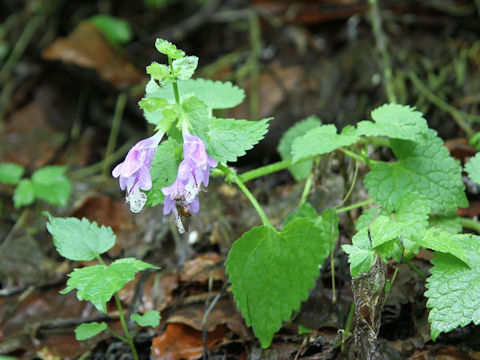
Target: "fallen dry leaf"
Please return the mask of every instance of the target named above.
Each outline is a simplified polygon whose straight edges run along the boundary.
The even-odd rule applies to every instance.
[[[109,196],[103,196],[99,197],[91,197],[86,199],[75,212],[71,215],[80,219],[84,217],[91,221],[95,221],[100,225],[110,226],[115,233],[116,233],[129,227],[128,222],[129,217],[125,205],[125,201],[115,201]]]
[[[27,167],[33,170],[46,165],[58,150],[66,138],[65,134],[56,130],[48,124],[46,115],[42,108],[35,102],[32,102],[27,105],[10,116],[6,121],[4,130],[5,134],[2,140],[4,142],[3,147],[5,150],[3,162],[13,162]]]
[[[125,89],[140,84],[144,77],[132,64],[115,52],[99,30],[93,24],[86,22],[79,24],[67,38],[59,38],[43,52],[42,57],[47,60],[57,60],[82,67],[95,69],[102,78],[118,89]]]
[[[161,335],[153,339],[152,350],[152,357],[156,360],[178,360],[182,359],[187,360],[194,360],[200,358],[203,354],[202,332],[183,324],[172,323],[167,325],[165,332]],[[209,332],[207,336],[207,348],[210,348],[214,345],[222,341],[226,332],[226,326],[218,326],[213,332]]]
[[[162,273],[151,273],[145,283],[142,290],[141,299],[139,303],[139,312],[145,312],[153,310],[161,311],[169,305],[171,305],[173,300],[173,291],[178,288],[178,275],[175,273]],[[137,274],[135,280],[128,282],[119,292],[120,299],[125,303],[131,303],[136,287],[141,275]]]
[[[207,282],[210,276],[215,280],[225,281],[225,276],[224,269],[222,264],[219,264],[222,260],[219,254],[215,253],[206,253],[186,262],[180,274],[180,280],[185,282],[189,282],[193,281],[203,283]]]
[[[227,325],[227,327],[242,338],[248,338],[249,336],[247,329],[243,324],[242,318],[228,299],[220,299],[217,303],[207,318],[206,328],[208,332],[212,331],[220,325]],[[169,316],[167,323],[182,323],[200,331],[202,330],[202,323],[205,311],[205,304],[193,304],[182,308],[176,311]]]

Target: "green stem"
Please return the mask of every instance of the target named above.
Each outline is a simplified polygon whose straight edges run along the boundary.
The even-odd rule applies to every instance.
[[[439,108],[444,111],[450,114],[457,124],[466,134],[469,138],[473,136],[474,132],[471,127],[464,119],[474,122],[480,122],[480,116],[469,114],[455,108],[441,99],[425,86],[423,82],[413,72],[409,72],[408,75],[409,78],[418,90],[431,102]]]
[[[103,171],[103,175],[106,176],[109,169],[110,162],[108,161],[111,155],[114,151],[117,141],[118,135],[120,128],[121,122],[126,104],[127,99],[127,95],[124,91],[118,95],[115,107],[114,116],[113,115],[112,125],[106,149],[104,158]]]
[[[227,166],[223,164],[218,164],[217,169],[221,170],[225,175],[227,179],[232,181],[242,190],[245,195],[249,200],[257,212],[262,221],[263,225],[273,227],[271,223],[263,210],[260,205],[251,192],[250,192],[241,179],[234,171]]]
[[[383,65],[383,69],[385,84],[388,100],[392,103],[396,103],[397,99],[394,91],[393,78],[393,74],[390,56],[389,55],[386,44],[386,37],[382,29],[382,20],[378,5],[378,0],[369,0],[370,4],[370,19],[373,31],[375,38],[376,45],[382,59]]]
[[[123,310],[120,300],[118,296],[118,293],[115,293],[114,296],[115,302],[117,306],[118,312],[119,310],[119,315],[123,330],[126,338],[131,350],[134,360],[139,360],[137,352],[135,347],[134,342],[129,331],[124,317]]]
[[[331,271],[332,292],[332,304],[336,304],[337,302],[336,290],[335,275],[335,265],[334,250],[332,251],[330,251],[330,255]]]
[[[463,227],[472,230],[477,231],[475,232],[480,233],[480,222],[477,221],[472,219],[467,218],[459,217],[460,222],[462,226]]]
[[[107,330],[113,335],[119,339],[123,341],[128,343],[128,340],[124,337],[115,332],[113,329],[107,327]]]
[[[129,344],[134,360],[139,360],[137,352],[134,343],[134,341],[128,329],[125,319],[123,311],[123,308],[117,292],[114,293],[114,298],[119,314],[120,321],[124,332],[125,337],[125,341]],[[102,259],[98,254],[96,257],[100,264],[104,266],[106,266]]]
[[[346,340],[350,337],[351,333],[350,334],[350,329],[352,325],[355,307],[354,303],[352,302],[349,313],[346,323],[342,338],[341,351],[343,354],[345,350],[345,348]]]
[[[291,158],[286,160],[280,161],[275,163],[260,167],[250,171],[245,172],[238,176],[242,182],[246,182],[256,178],[276,172],[282,170],[289,168],[292,164]],[[306,159],[301,162],[308,160]]]
[[[306,202],[307,198],[312,186],[313,182],[313,175],[314,177],[313,170],[312,170],[305,183],[301,198],[299,205],[299,207]]]
[[[424,281],[426,281],[427,278],[423,272],[416,266],[409,261],[406,262],[410,269],[412,270],[419,275],[420,278]]]
[[[175,98],[177,104],[180,105],[180,101],[179,96],[178,86],[176,81],[173,81],[172,85],[173,85],[174,94]],[[173,61],[171,57],[169,55],[168,60],[171,72],[173,74],[174,71],[173,66]]]
[[[337,208],[343,205],[348,199],[353,191],[353,190],[355,186],[358,174],[358,163],[359,162],[355,161],[355,167],[354,174],[351,185],[344,198],[340,203],[335,206],[335,208]]]
[[[374,199],[368,199],[361,202],[355,203],[350,205],[336,210],[336,212],[337,214],[345,212],[358,208],[374,203]]]
[[[288,168],[292,166],[292,159],[287,159],[272,164],[266,165],[244,173],[238,175],[241,181],[247,182],[256,178],[280,171]],[[343,148],[337,149],[341,151],[347,155],[357,160],[367,163],[375,163],[375,161],[371,160],[366,157]],[[297,164],[317,158],[322,156],[321,155],[316,155],[304,158],[299,161],[294,164]]]
[[[0,71],[0,83],[4,81],[10,73],[13,68],[19,61],[26,48],[37,31],[38,27],[44,22],[45,18],[44,14],[38,14],[31,18],[25,26],[12,51]]]
[[[107,158],[99,162],[88,167],[83,168],[73,171],[69,173],[70,177],[74,178],[78,178],[87,177],[92,175],[100,171],[104,168],[106,162],[109,164],[111,164],[117,160],[121,159],[127,151],[136,141],[133,140],[128,141],[113,153]]]
[[[398,264],[395,269],[394,273],[391,280],[386,284],[385,293],[384,304],[386,303],[388,296],[390,292],[392,286],[397,276],[398,272]]]
[[[361,161],[368,164],[376,162],[366,157],[341,147],[338,150],[342,151],[344,154],[350,157],[359,161]]]

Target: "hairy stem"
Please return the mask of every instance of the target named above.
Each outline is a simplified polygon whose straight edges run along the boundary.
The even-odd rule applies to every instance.
[[[179,96],[178,86],[176,81],[174,81],[172,82],[174,93],[175,99],[177,104],[180,105],[180,101]],[[168,60],[171,72],[173,73],[174,72],[173,65],[173,61],[171,57],[169,55]]]
[[[242,182],[246,182],[262,176],[263,176],[279,171],[286,169],[292,165],[292,160],[288,159],[264,166],[255,169],[250,171],[248,171],[239,175],[238,176]]]
[[[345,326],[342,337],[341,352],[344,353],[345,349],[345,345],[347,340],[351,335],[350,329],[352,325],[355,307],[355,304],[352,302],[350,309]]]
[[[368,205],[372,204],[374,203],[374,199],[369,199],[356,203],[352,204],[336,210],[336,212],[337,214],[345,212],[358,208]]]
[[[480,233],[480,222],[477,221],[472,219],[460,217],[459,219],[462,226],[463,227],[472,230],[477,231],[475,232]]]
[[[262,208],[251,192],[250,192],[241,179],[234,171],[227,166],[220,163],[217,168],[223,172],[228,180],[230,180],[236,184],[242,191],[249,200],[257,212],[262,221],[263,225],[268,226],[272,226],[272,225]]]
[[[120,336],[113,334],[116,336],[125,341],[129,344],[134,360],[139,360],[137,351],[134,344],[134,340],[129,331],[126,322],[123,311],[123,308],[117,292],[114,293],[114,298],[119,314],[120,321],[124,332],[125,337],[124,338]],[[98,254],[96,258],[99,262],[101,265],[106,266],[106,265],[102,259]]]

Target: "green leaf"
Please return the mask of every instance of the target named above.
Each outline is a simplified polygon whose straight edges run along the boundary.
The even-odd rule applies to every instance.
[[[147,192],[147,205],[155,206],[164,202],[164,195],[161,190],[162,188],[171,184],[176,180],[178,167],[183,158],[183,151],[182,144],[170,137],[167,141],[163,141],[157,149],[151,165],[150,173],[152,180],[152,189]]]
[[[195,71],[198,65],[198,57],[194,56],[187,56],[173,61],[173,65],[174,73],[178,80],[187,80],[191,78]]]
[[[288,223],[280,233],[268,226],[260,226],[254,228],[235,241],[226,261],[226,271],[229,276],[235,301],[243,316],[246,320],[247,326],[252,326],[255,334],[264,348],[268,347],[271,343],[274,333],[280,329],[282,322],[289,320],[293,310],[298,310],[302,301],[307,300],[309,290],[313,287],[315,279],[319,274],[319,267],[328,255],[329,244],[322,244],[323,238],[312,221],[304,218],[300,218]]]
[[[158,51],[168,56],[173,59],[178,59],[184,57],[185,55],[184,51],[178,49],[175,45],[171,43],[166,40],[161,39],[157,38],[159,39],[156,39],[155,45]]]
[[[324,210],[320,217],[310,203],[304,203],[295,211],[287,217],[284,223],[284,227],[295,219],[304,218],[311,220],[314,224],[319,234],[321,234],[319,238],[322,245],[324,247],[323,252],[328,254],[333,251],[338,238],[338,227],[339,219],[334,209],[328,209]]]
[[[180,98],[181,103],[182,101],[190,97],[195,96],[199,98],[202,102],[206,104],[209,109],[226,109],[231,108],[241,103],[245,96],[245,91],[229,82],[213,81],[199,78],[182,81],[178,81],[177,85],[179,90]],[[175,102],[173,87],[171,83],[162,88],[150,86],[150,91],[147,91],[147,97],[158,97],[167,99],[171,103]]]
[[[429,224],[431,227],[435,227],[445,232],[452,234],[457,234],[462,232],[463,228],[459,217],[455,216],[453,217],[449,217],[431,216],[429,220]]]
[[[139,101],[139,106],[144,110],[147,112],[154,112],[162,109],[166,106],[168,105],[168,101],[164,99],[160,98],[143,98],[143,99]]]
[[[0,183],[15,185],[19,183],[24,173],[24,167],[20,165],[13,163],[0,163]]]
[[[196,135],[201,138],[205,145],[208,155],[214,159],[220,162],[236,161],[238,157],[242,156],[263,138],[268,129],[268,119],[253,121],[229,119],[211,118],[205,117],[205,108],[201,108],[201,101],[194,97],[185,100],[182,105]]]
[[[343,245],[342,247],[343,251],[349,255],[350,271],[352,277],[357,277],[360,275],[369,271],[375,262],[376,257],[376,253],[373,249],[368,234],[368,226],[359,231],[353,236],[352,241],[352,245]]]
[[[312,330],[300,324],[298,327],[298,334],[300,335],[309,334],[313,332],[315,330]]]
[[[395,211],[386,211],[385,209],[380,212],[376,208],[364,210],[355,225],[357,231],[366,227],[371,226],[372,238],[375,236],[374,245],[381,254],[386,258],[393,257],[398,260],[402,252],[397,240],[383,246],[380,244],[388,242],[388,239],[379,243],[378,236],[372,221],[375,216],[382,217],[388,216],[389,221],[383,224],[392,228],[390,231],[397,231],[397,235],[392,237],[391,240],[401,235],[404,249],[407,256],[417,253],[419,249],[418,241],[423,237],[424,232],[428,226],[428,220],[430,209],[427,204],[429,203],[419,195],[414,193],[404,195],[399,201]]]
[[[116,239],[115,235],[110,227],[98,226],[96,222],[91,222],[84,218],[81,220],[72,217],[66,218],[54,217],[49,215],[49,221],[47,224],[47,228],[53,238],[54,244],[58,252],[64,257],[71,260],[80,261],[90,261],[100,254],[104,253],[114,246]]]
[[[33,203],[35,198],[35,192],[33,184],[30,179],[22,179],[17,186],[14,191],[13,198],[15,208],[17,209],[23,206],[27,206]]]
[[[76,339],[80,341],[88,339],[100,333],[108,328],[107,324],[104,322],[93,322],[89,323],[84,323],[80,325],[75,329],[75,333]]]
[[[291,127],[285,132],[280,141],[277,151],[280,153],[282,160],[292,159],[292,147],[294,140],[298,137],[305,135],[308,131],[321,125],[321,121],[315,116],[311,116],[306,119],[302,120]],[[292,166],[289,169],[296,181],[299,181],[308,177],[313,164],[313,160],[309,160]]]
[[[463,244],[466,236],[468,237],[469,235],[462,234],[458,235],[448,233],[436,228],[431,228],[426,231],[424,235],[419,241],[419,243],[422,247],[450,254],[465,262],[467,264],[471,266],[476,264],[469,264],[469,254],[465,252]]]
[[[313,221],[317,221],[318,215],[316,211],[311,204],[307,203],[303,203],[303,204],[286,218],[283,225],[284,226],[296,219],[301,218],[305,218],[309,219]]]
[[[158,80],[164,84],[165,84],[166,80],[168,84],[170,75],[170,70],[166,65],[160,64],[156,62],[152,62],[151,65],[147,66],[146,69],[146,73],[150,75],[151,75],[152,79]]]
[[[390,211],[394,209],[404,195],[410,193],[417,193],[423,198],[428,199],[428,205],[432,211],[438,214],[447,214],[456,211],[457,207],[467,207],[468,203],[464,191],[464,186],[461,175],[461,168],[456,160],[451,157],[441,139],[437,137],[435,131],[429,130],[424,136],[423,143],[418,143],[402,140],[391,140],[392,148],[399,161],[388,163],[379,161],[365,177],[365,185],[375,202]]]
[[[415,111],[415,109],[407,106],[396,104],[386,104],[372,111],[371,116],[375,122],[367,121],[362,121],[357,124],[358,134],[368,136],[387,136],[391,138],[423,142],[423,134],[428,131],[428,125],[421,112]]]
[[[159,312],[157,311],[149,311],[142,315],[138,314],[132,314],[130,318],[134,321],[140,326],[144,327],[149,326],[155,328],[160,322],[161,317]]]
[[[465,166],[465,170],[472,181],[478,184],[480,184],[480,153],[477,153],[474,157],[470,159],[470,160]]]
[[[469,257],[469,267],[452,255],[440,252],[436,252],[434,257],[431,261],[434,266],[430,270],[431,275],[427,280],[425,296],[428,298],[427,307],[431,309],[429,315],[429,320],[431,324],[431,336],[434,341],[440,333],[449,331],[459,326],[465,326],[471,322],[476,325],[480,324],[480,298],[478,295],[480,292],[480,248],[478,245],[480,241],[480,237],[471,235],[466,235],[461,238],[461,243]]]
[[[71,186],[70,181],[66,178],[65,174],[66,166],[46,166],[34,172],[32,176],[32,180],[36,196],[36,197],[44,200],[53,205],[65,206],[67,204],[71,191]]]
[[[69,279],[67,282],[67,287],[60,293],[65,294],[76,289],[78,299],[91,301],[94,306],[100,311],[106,313],[106,304],[116,292],[123,288],[126,283],[134,279],[136,272],[151,268],[158,269],[158,267],[133,258],[124,258],[115,261],[109,266],[101,265],[97,265],[74,269],[69,275]]]
[[[346,126],[339,135],[334,124],[327,125],[322,125],[308,131],[305,135],[296,138],[293,142],[292,148],[293,164],[304,158],[328,153],[333,151],[340,147],[348,146],[356,142],[359,137],[355,128],[351,126]]]
[[[377,247],[391,240],[397,239],[401,235],[405,228],[405,224],[401,224],[393,222],[389,217],[383,215],[379,215],[372,223],[370,227],[370,232],[373,248]]]
[[[130,26],[128,22],[122,19],[106,15],[95,15],[89,19],[96,27],[100,29],[108,40],[113,44],[124,44],[129,42],[133,39],[133,34]]]

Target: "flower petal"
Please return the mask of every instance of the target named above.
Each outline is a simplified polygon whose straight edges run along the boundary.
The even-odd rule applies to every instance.
[[[115,178],[118,178],[120,175],[121,174],[124,162],[120,163],[114,168],[112,172],[112,176]]]
[[[138,170],[137,175],[137,179],[139,188],[143,190],[150,190],[152,187],[152,182],[149,170],[146,166],[143,166]]]

